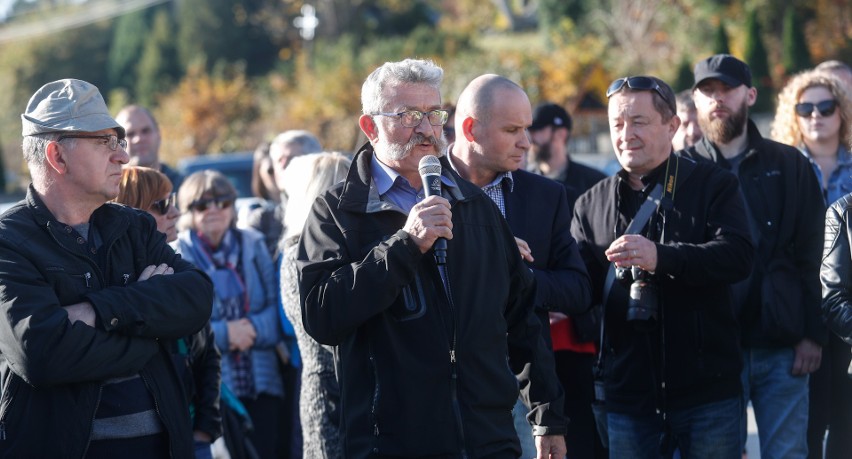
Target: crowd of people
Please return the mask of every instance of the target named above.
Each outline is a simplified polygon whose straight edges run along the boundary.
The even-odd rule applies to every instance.
[[[184,177],[159,160],[160,128],[148,108],[132,104],[112,116],[96,86],[72,78],[47,83],[33,95],[21,116],[24,155],[32,180],[25,199],[0,216],[0,449],[1,457],[173,458],[509,458],[572,459],[741,458],[746,452],[746,406],[753,406],[762,458],[843,458],[852,450],[852,232],[852,69],[834,60],[791,77],[780,93],[770,135],[764,137],[748,114],[758,97],[748,64],[726,53],[697,61],[692,89],[677,94],[656,76],[633,75],[613,80],[606,92],[610,139],[621,170],[611,177],[573,160],[568,148],[573,122],[565,107],[545,100],[533,106],[523,87],[503,75],[485,74],[473,79],[453,101],[442,99],[443,70],[430,60],[387,62],[368,75],[361,89],[363,146],[353,154],[324,151],[317,136],[298,128],[281,133],[255,150],[251,203],[237,210],[237,191],[225,175],[209,169]]]

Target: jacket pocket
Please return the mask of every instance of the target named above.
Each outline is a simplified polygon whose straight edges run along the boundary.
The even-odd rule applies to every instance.
[[[761,286],[762,302],[759,322],[760,328],[764,336],[780,343],[791,344],[799,341],[803,335],[805,322],[804,311],[803,289],[798,272],[791,262],[785,258],[771,261],[763,277]]]
[[[401,298],[403,302],[397,301],[390,311],[396,320],[402,322],[417,319],[423,316],[426,312],[426,300],[422,280],[419,272],[415,274],[414,280],[403,288]]]

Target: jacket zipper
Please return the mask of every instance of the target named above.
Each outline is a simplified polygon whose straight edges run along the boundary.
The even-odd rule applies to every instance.
[[[458,378],[456,352],[457,340],[457,333],[456,314],[451,291],[448,273],[446,265],[438,265],[438,269],[445,287],[450,311],[452,328],[452,339],[450,345],[449,354],[451,369],[451,377],[450,386],[453,409],[455,415],[458,433],[461,444],[461,459],[468,459],[468,454],[466,450],[466,442],[463,421],[460,404],[458,397],[458,387],[457,389]]]
[[[380,433],[378,422],[377,410],[380,392],[379,377],[372,349],[372,345],[370,345],[369,354],[369,359],[372,369],[375,383],[371,409],[373,424],[373,433],[375,437],[379,437]]]
[[[163,427],[164,431],[169,439],[171,438],[170,432],[168,428],[165,424],[164,418],[161,413],[155,392],[151,387],[147,379],[144,374],[144,369],[139,374],[154,404],[155,411]],[[172,448],[172,443],[173,442],[169,441],[169,457],[175,457]]]

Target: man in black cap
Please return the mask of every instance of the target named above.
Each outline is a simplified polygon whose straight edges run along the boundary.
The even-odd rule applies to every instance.
[[[704,139],[683,152],[689,157],[711,161],[734,172],[739,178],[748,213],[752,236],[757,245],[754,269],[748,279],[734,286],[734,306],[740,322],[744,359],[742,379],[745,399],[752,402],[758,427],[762,457],[804,458],[807,454],[806,433],[808,410],[808,375],[820,367],[821,345],[827,340],[827,332],[820,319],[820,289],[819,276],[823,239],[824,204],[819,185],[810,164],[795,148],[763,138],[755,125],[748,117],[748,108],[754,104],[757,97],[748,65],[730,55],[718,54],[699,62],[695,67],[694,98]]]
[[[569,204],[572,208],[575,200],[583,193],[607,176],[596,169],[573,161],[567,149],[567,143],[570,137],[572,126],[571,117],[563,107],[554,103],[545,102],[537,106],[534,111],[532,124],[529,128],[530,138],[532,145],[531,152],[531,160],[527,169],[532,172],[552,178],[564,185],[568,194]]]
[[[109,201],[118,195],[122,166],[128,162],[124,129],[111,117],[97,87],[80,80],[67,79],[46,84],[33,95],[22,118],[23,152],[33,179],[25,199],[0,216],[0,378],[3,396],[0,400],[0,457],[184,458],[193,456],[190,416],[182,382],[171,358],[177,339],[197,332],[209,320],[212,302],[212,284],[207,276],[174,253],[150,215]]]

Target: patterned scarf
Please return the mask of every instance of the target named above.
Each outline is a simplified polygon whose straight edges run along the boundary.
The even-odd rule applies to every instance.
[[[249,309],[248,296],[241,273],[241,247],[239,233],[234,229],[229,229],[225,234],[219,246],[215,249],[207,238],[194,231],[190,232],[192,256],[198,268],[202,270],[211,278],[222,318],[227,321],[233,321],[246,317]],[[220,351],[229,359],[234,377],[234,385],[230,388],[240,397],[253,397],[255,392],[250,351],[229,351],[225,349]]]

